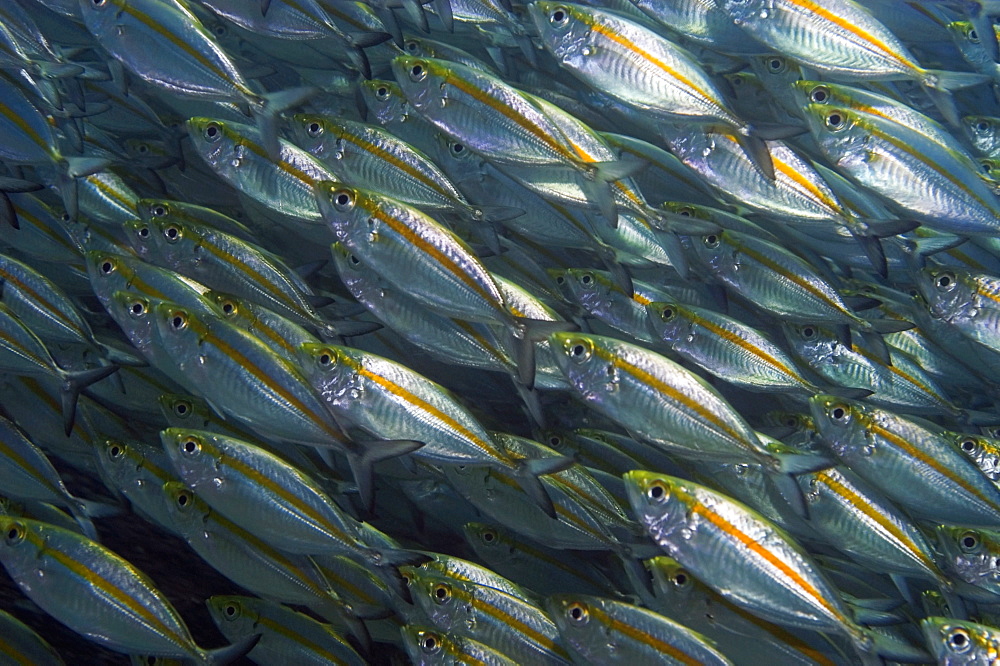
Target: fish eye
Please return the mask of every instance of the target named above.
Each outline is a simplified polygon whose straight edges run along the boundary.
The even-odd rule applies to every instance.
[[[694,217],[694,209],[688,206],[686,206],[678,209],[677,214],[682,216],[689,217]]]
[[[585,286],[591,286],[594,282],[594,276],[589,273],[584,273],[580,278],[580,282]]]
[[[231,315],[236,314],[238,310],[237,305],[233,301],[226,299],[221,305],[221,309],[225,315]]]
[[[376,89],[375,94],[377,99],[381,101],[387,100],[390,96],[390,91],[388,87],[384,86],[381,86]]]
[[[980,121],[975,125],[975,129],[981,132],[985,132],[990,129],[990,124],[985,121]]]
[[[146,225],[136,230],[136,235],[141,239],[147,239],[150,234],[149,228]]]
[[[175,415],[182,418],[186,418],[190,414],[192,410],[192,405],[187,401],[178,401],[174,406],[173,411]]]
[[[559,448],[562,444],[562,438],[557,435],[553,435],[548,438],[548,443],[551,447],[555,448]]]
[[[976,444],[975,440],[969,439],[964,439],[960,444],[960,448],[964,451],[968,453],[974,452],[976,448]]]
[[[20,523],[14,521],[8,528],[5,534],[5,541],[7,545],[14,546],[20,544],[24,539],[26,532],[24,526]]]
[[[589,612],[585,604],[578,602],[573,602],[567,606],[566,612],[566,616],[573,625],[582,626],[587,624],[589,620]]]
[[[832,131],[839,131],[845,128],[847,123],[843,114],[838,111],[833,111],[825,116],[825,126]]]
[[[203,129],[203,137],[209,142],[213,143],[219,140],[222,135],[222,129],[218,122],[211,122]]]
[[[412,54],[416,54],[419,49],[419,44],[414,40],[409,40],[404,43],[404,50]]]
[[[314,121],[308,124],[306,128],[307,133],[310,137],[315,138],[321,136],[323,133],[324,129],[321,123]]]
[[[665,322],[671,321],[675,317],[676,313],[674,309],[668,306],[661,309],[660,314],[660,319]]]
[[[217,36],[221,37],[225,35],[227,31],[225,26],[220,24],[215,27],[214,31]]]
[[[716,234],[709,234],[703,238],[703,243],[706,247],[710,249],[714,249],[718,247],[720,242],[720,237]]]
[[[350,210],[354,204],[354,196],[352,192],[346,189],[342,189],[332,193],[331,200],[335,208],[339,211],[344,212]]]
[[[107,0],[91,0],[91,2],[92,6],[96,8],[100,8],[104,6],[106,4]]]
[[[830,98],[829,88],[823,86],[818,86],[813,88],[809,97],[812,102],[822,104],[827,102]]]
[[[465,152],[465,148],[463,144],[457,143],[452,143],[450,146],[450,151],[453,155],[458,156]]]
[[[977,31],[973,28],[968,31],[966,35],[970,43],[976,44],[980,42],[979,37]]]
[[[784,72],[787,68],[787,64],[785,60],[781,58],[774,57],[767,60],[767,67],[770,72],[775,73],[780,73]]]
[[[361,263],[359,259],[354,254],[350,254],[349,253],[348,258],[349,263],[353,266],[357,266]]]
[[[100,268],[101,272],[106,275],[110,275],[115,271],[117,267],[115,262],[110,259],[106,259],[101,263]]]
[[[120,443],[116,442],[110,442],[107,448],[108,457],[113,460],[117,460],[122,458],[124,454],[124,447]]]
[[[980,161],[983,172],[987,174],[991,174],[992,168],[991,161],[988,159],[984,159]]]
[[[487,544],[491,544],[497,540],[497,534],[494,530],[490,529],[488,530],[484,530],[481,536],[482,541]]]
[[[167,241],[173,243],[179,240],[184,236],[180,228],[175,225],[170,225],[164,229],[163,234]]]
[[[978,547],[980,542],[977,534],[971,531],[967,531],[962,534],[959,539],[959,544],[962,550],[966,552],[970,552],[974,550]]]
[[[439,583],[433,587],[432,592],[433,597],[436,603],[441,604],[447,603],[451,598],[452,595],[450,586],[442,583]]]
[[[178,507],[182,509],[186,507],[191,504],[193,499],[189,491],[183,490],[176,495],[175,499],[175,503]]]
[[[549,20],[551,24],[558,27],[562,27],[568,23],[569,15],[568,11],[565,7],[559,6],[552,10],[549,15]]]
[[[63,222],[70,222],[72,219],[70,215],[65,212],[60,215],[60,220]]]
[[[801,333],[802,337],[808,339],[812,338],[817,334],[814,328],[810,326],[806,326],[801,329]]]
[[[583,363],[590,359],[593,353],[594,347],[592,341],[581,338],[567,341],[564,346],[565,351],[574,362],[578,363]]]
[[[934,285],[938,290],[947,292],[954,288],[956,282],[956,278],[954,274],[950,272],[943,272],[934,279]]]
[[[562,285],[566,282],[564,274],[559,274],[555,277],[555,281],[558,285]]]
[[[129,314],[134,318],[139,318],[146,314],[148,310],[146,303],[141,300],[136,300],[131,303],[128,309]]]
[[[223,609],[223,614],[226,619],[230,620],[234,620],[238,618],[240,614],[240,606],[235,603],[227,603]]]
[[[187,327],[188,321],[187,315],[182,312],[177,312],[171,319],[170,323],[173,329],[178,331],[183,330]]]
[[[185,439],[180,444],[181,451],[186,455],[192,456],[196,455],[201,451],[202,445],[199,439],[192,436]]]
[[[143,143],[139,143],[136,147],[137,152],[141,153],[139,154],[144,154],[148,152],[149,148],[147,144]]]
[[[151,215],[157,217],[164,217],[167,213],[167,208],[163,205],[156,205],[150,209]]]
[[[317,362],[320,366],[325,368],[330,367],[335,364],[335,358],[332,351],[328,350],[324,350],[317,358]]]
[[[963,653],[969,650],[971,646],[970,636],[966,630],[962,628],[956,628],[950,632],[947,638],[947,645],[955,652]]]
[[[666,485],[662,481],[658,480],[651,483],[646,492],[647,497],[652,501],[658,504],[663,502],[669,497],[669,491]]]
[[[843,405],[833,405],[828,411],[828,415],[835,421],[842,423],[846,423],[850,417],[850,412],[849,408]]]
[[[672,578],[672,581],[675,586],[681,588],[687,586],[690,581],[688,574],[682,571],[678,571]]]
[[[426,653],[432,654],[440,651],[441,640],[438,635],[428,632],[420,632],[419,637],[419,644],[422,650]]]
[[[418,62],[411,67],[409,71],[409,78],[415,82],[421,82],[427,78],[427,71],[425,66],[422,63]]]

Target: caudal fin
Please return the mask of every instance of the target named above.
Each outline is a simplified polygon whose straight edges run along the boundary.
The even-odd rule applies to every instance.
[[[360,442],[356,448],[347,452],[347,457],[358,491],[359,497],[363,507],[370,512],[374,504],[374,476],[373,465],[378,462],[410,453],[424,446],[423,442],[411,440],[376,440],[367,442]]]
[[[71,433],[75,420],[76,406],[79,394],[86,387],[118,371],[119,365],[110,365],[97,368],[79,371],[61,371],[60,376],[62,382],[61,391],[61,402],[64,430],[66,437]]]

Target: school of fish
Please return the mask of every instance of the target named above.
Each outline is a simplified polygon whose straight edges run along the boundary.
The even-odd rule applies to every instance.
[[[3,0],[0,4],[0,566],[0,664],[545,664],[999,664],[1000,649],[1000,1],[969,0]]]

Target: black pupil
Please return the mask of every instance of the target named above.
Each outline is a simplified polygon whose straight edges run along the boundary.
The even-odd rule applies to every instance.
[[[814,329],[810,328],[807,328],[803,329],[803,335],[806,337],[812,337],[815,333]]]
[[[976,444],[971,440],[967,440],[962,443],[962,449],[968,452],[974,450]]]
[[[321,364],[326,365],[330,363],[332,359],[331,360],[331,356],[327,354],[323,354],[319,359]]]
[[[381,97],[385,97],[388,93],[388,89],[384,87],[381,87],[376,90],[376,94]]]
[[[495,539],[495,535],[491,532],[486,532],[483,537],[486,542],[491,542]]]
[[[675,576],[675,583],[678,585],[682,585],[686,584],[687,580],[687,575],[680,573]]]
[[[946,287],[950,284],[951,280],[948,276],[941,276],[938,281],[938,285],[942,287]]]
[[[232,616],[236,614],[236,610],[235,606],[230,605],[226,607],[225,611],[227,615]]]
[[[844,417],[845,413],[845,409],[837,407],[833,410],[832,414],[833,418],[838,420]]]
[[[592,277],[589,275],[586,275],[582,276],[581,281],[585,284],[590,284],[592,281]]]
[[[681,209],[683,210],[679,211],[679,215],[689,217],[693,214],[692,213],[690,209]]]
[[[411,70],[412,75],[415,76],[420,76],[423,72],[423,68],[419,65],[414,65]]]
[[[153,211],[153,215],[156,216],[162,216],[166,214],[166,212],[165,208],[161,207],[156,207]]]
[[[457,154],[463,152],[465,147],[461,144],[455,144],[453,148],[453,152]]]
[[[132,312],[137,315],[142,314],[143,310],[143,307],[141,303],[135,303],[132,307]]]
[[[185,506],[188,502],[188,498],[186,494],[182,494],[178,496],[177,502],[179,506]]]
[[[988,123],[984,122],[979,122],[976,127],[980,131],[986,131],[989,127]]]
[[[187,440],[183,445],[185,451],[190,453],[195,451],[197,448],[197,443],[192,440]]]
[[[310,123],[309,130],[311,133],[315,133],[319,131],[320,129],[319,123]]]
[[[144,227],[140,229],[138,233],[140,237],[145,238],[149,235],[149,229]]]
[[[573,347],[572,351],[573,355],[578,356],[584,355],[585,351],[583,345],[577,345]]]
[[[339,205],[344,206],[348,204],[350,199],[349,199],[348,195],[344,194],[339,194],[336,199],[336,203]]]
[[[435,594],[438,599],[444,599],[447,595],[447,590],[443,587],[439,587],[435,590]]]
[[[668,308],[663,310],[662,315],[663,319],[668,319],[672,317],[673,313],[672,309]]]
[[[121,452],[121,449],[117,446],[113,446],[110,452],[113,457],[117,457]]]
[[[970,30],[969,34],[969,38],[973,40],[977,40],[978,39],[978,35],[976,31],[974,30]]]
[[[706,239],[707,243],[710,244],[714,244],[718,242],[718,240],[717,236],[713,235],[709,235]]]
[[[781,68],[782,67],[782,63],[779,59],[774,59],[770,61],[770,66],[773,70],[777,70]]]
[[[561,10],[557,10],[553,13],[552,17],[553,21],[561,23],[565,20],[565,13]]]
[[[166,233],[167,237],[172,239],[177,237],[178,235],[178,230],[172,227],[167,229]]]
[[[427,649],[434,649],[436,646],[436,640],[432,637],[427,637],[424,642],[424,647]]]
[[[227,314],[229,314],[233,312],[235,308],[234,307],[232,303],[226,302],[223,307],[223,311]]]
[[[650,490],[650,496],[655,499],[659,499],[664,495],[664,491],[663,487],[658,485],[653,485]]]
[[[574,620],[578,620],[582,618],[583,612],[580,607],[573,607],[570,611],[570,615]]]
[[[175,316],[172,320],[172,325],[176,328],[180,328],[182,327],[184,322],[183,318],[179,316]]]
[[[11,540],[16,539],[18,535],[18,529],[15,527],[11,527],[13,528],[10,528],[7,534],[7,538]]]
[[[816,90],[813,95],[813,100],[817,102],[822,102],[826,100],[827,96],[824,90]]]
[[[182,415],[186,414],[188,410],[186,405],[184,404],[181,404],[177,405],[176,410],[177,414]]]
[[[107,261],[102,264],[102,271],[105,273],[109,273],[112,271],[113,267],[111,263]]]
[[[841,115],[837,114],[831,114],[828,119],[830,124],[834,126],[840,125],[842,121]]]
[[[964,547],[968,548],[972,548],[976,546],[976,538],[970,535],[968,535],[963,538],[962,543]]]
[[[206,131],[207,136],[211,138],[215,137],[218,133],[218,129],[214,126],[209,126]]]
[[[964,646],[965,642],[966,642],[966,638],[965,634],[961,633],[957,633],[953,636],[952,640],[955,645],[959,647]]]

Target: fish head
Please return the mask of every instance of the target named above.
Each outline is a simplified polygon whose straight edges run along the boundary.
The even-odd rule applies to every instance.
[[[351,221],[364,213],[360,204],[364,203],[364,198],[358,190],[336,181],[320,181],[314,185],[314,191],[322,218],[330,227],[338,241],[344,240]]]
[[[802,107],[803,115],[813,136],[830,161],[837,166],[853,161],[863,161],[868,159],[868,152],[864,145],[871,134],[859,115],[845,106],[814,103],[810,101]]]
[[[921,620],[921,625],[929,651],[936,658],[938,663],[953,666],[960,666],[992,663],[996,656],[996,642],[1000,637],[995,630],[973,622],[939,617],[929,617]]]
[[[399,567],[400,573],[408,580],[411,595],[435,626],[447,632],[459,619],[463,611],[461,597],[467,597],[468,590],[464,588],[462,582],[445,575],[429,570],[417,567]]]
[[[294,114],[291,123],[291,130],[294,143],[308,152],[318,156],[326,152],[322,150],[328,140],[336,141],[337,130],[330,125],[330,119],[314,114]]]
[[[191,488],[197,489],[200,484],[218,481],[217,461],[219,450],[214,446],[209,433],[185,428],[172,427],[161,431],[160,438],[163,448],[181,479]]]
[[[589,47],[589,37],[596,18],[587,13],[587,8],[582,5],[541,0],[528,5],[528,11],[544,46],[563,64],[572,67],[571,61],[578,58],[589,57],[592,51]]]
[[[174,527],[182,534],[186,534],[202,525],[210,513],[208,505],[192,490],[184,483],[178,481],[170,481],[163,484],[162,491],[164,500],[167,506],[167,510]]]
[[[138,218],[124,222],[123,226],[130,246],[140,258],[149,261],[154,252],[155,232],[151,224]]]
[[[161,410],[169,425],[176,427],[184,424],[202,426],[206,425],[205,414],[200,412],[202,405],[197,404],[195,400],[190,396],[182,394],[164,393],[159,396],[158,400]]]
[[[328,344],[307,342],[299,346],[297,364],[310,384],[321,392],[326,399],[334,399],[346,396],[351,389],[360,390],[352,380],[356,374],[358,364],[351,359],[344,348]]]
[[[656,301],[645,305],[648,319],[651,327],[659,339],[668,344],[678,342],[687,328],[682,309],[677,302],[669,301]]]
[[[403,55],[393,59],[391,66],[397,82],[407,102],[417,109],[427,108],[433,105],[442,105],[446,103],[445,90],[448,83],[457,75],[452,71],[451,62],[436,59]]]
[[[259,616],[242,597],[227,595],[217,595],[206,600],[206,606],[214,622],[222,632],[222,627],[231,627],[234,633],[241,634],[239,627],[252,627],[257,621]]]
[[[382,125],[395,121],[402,121],[406,112],[406,100],[401,89],[395,82],[378,79],[364,80],[360,84],[359,94],[368,112],[374,121]]]
[[[952,21],[946,27],[952,40],[966,61],[976,67],[993,64],[993,60],[983,43],[974,25],[968,21]]]
[[[0,515],[0,561],[12,576],[18,571],[29,571],[28,567],[38,568],[33,563],[41,554],[45,547],[45,534],[47,527],[43,524],[16,516]]]
[[[127,4],[127,0],[79,0],[79,10],[78,15],[84,22],[88,30],[94,35],[98,37],[103,34],[107,34],[114,29],[119,19],[117,15],[124,10]]]
[[[969,115],[962,118],[961,123],[964,130],[969,139],[978,152],[991,152],[996,144],[998,135],[1000,135],[1000,125],[995,118],[984,116]]]
[[[645,564],[653,579],[653,587],[656,597],[662,599],[669,605],[690,603],[698,583],[694,576],[676,560],[667,556],[660,556],[647,560]]]
[[[793,101],[796,107],[804,107],[809,104],[825,105],[829,106],[836,105],[847,105],[848,101],[841,93],[840,87],[832,85],[828,82],[811,80],[800,80],[792,82],[791,86]]]
[[[553,358],[558,368],[575,388],[584,394],[585,399],[593,393],[595,387],[599,386],[613,374],[613,362],[605,359],[598,353],[598,343],[590,336],[574,332],[557,332],[548,337]]]
[[[436,663],[440,660],[444,660],[447,650],[448,638],[445,634],[430,628],[414,625],[401,626],[401,631],[404,647],[414,663]]]
[[[565,636],[568,641],[575,643],[574,636],[585,635],[591,631],[587,626],[596,621],[592,615],[592,608],[600,605],[600,600],[586,595],[572,594],[557,594],[547,598],[544,603],[544,607],[558,627],[561,635]]]
[[[948,320],[972,307],[974,289],[968,276],[953,268],[941,266],[927,266],[917,274],[917,287],[926,304],[930,313],[934,318]]]
[[[836,396],[825,394],[815,394],[809,401],[811,415],[822,439],[838,451],[845,447],[852,447],[863,442],[866,428],[866,416],[864,408],[861,404]]]
[[[1000,533],[990,530],[948,525],[939,525],[936,529],[937,540],[945,556],[945,569],[965,582],[995,593],[1000,594]]]
[[[687,523],[688,503],[691,499],[681,479],[651,471],[633,470],[624,474],[626,493],[633,510],[641,523],[646,527],[654,541],[663,546],[667,537]]]
[[[568,293],[572,299],[589,311],[600,307],[608,301],[610,293],[613,289],[623,294],[623,290],[605,276],[593,270],[569,268],[564,271],[564,283],[559,283],[562,289]]]
[[[91,250],[86,253],[85,257],[88,274],[92,288],[95,294],[105,307],[109,307],[111,296],[115,291],[127,289],[134,275],[125,256],[99,250]]]
[[[186,122],[187,133],[195,149],[204,160],[210,165],[234,161],[234,152],[238,145],[238,137],[223,121],[215,119],[202,117],[193,117]]]

